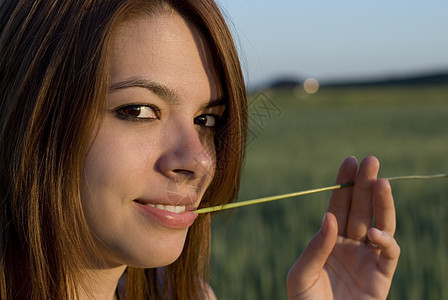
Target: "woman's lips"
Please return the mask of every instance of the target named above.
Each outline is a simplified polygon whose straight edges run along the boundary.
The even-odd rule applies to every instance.
[[[134,202],[137,208],[141,213],[155,222],[165,227],[173,229],[185,229],[191,226],[197,217],[198,215],[191,210],[193,210],[191,206],[179,205],[172,205],[160,204],[146,203],[136,200]]]
[[[166,205],[159,204],[145,204],[154,207],[158,209],[166,210],[170,212],[177,213],[181,213],[185,211],[185,206]]]

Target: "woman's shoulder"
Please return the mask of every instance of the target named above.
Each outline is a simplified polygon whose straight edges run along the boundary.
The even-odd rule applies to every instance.
[[[203,300],[217,300],[217,298],[212,288],[208,283],[201,280],[201,282],[203,293]],[[117,292],[119,296],[119,299],[126,299],[126,273],[125,271],[119,280],[117,288]],[[163,287],[164,284],[162,278],[163,278],[165,273],[165,269],[163,268],[157,268],[157,276],[158,280],[157,284]]]
[[[204,294],[205,292],[204,299],[205,300],[217,300],[217,298],[211,286],[207,283],[205,283]]]

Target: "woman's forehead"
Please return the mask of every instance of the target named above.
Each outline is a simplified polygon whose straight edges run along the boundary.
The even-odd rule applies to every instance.
[[[208,40],[198,28],[185,20],[176,13],[166,13],[166,14],[149,17],[143,17],[123,23],[116,32],[113,38],[112,49],[110,56],[110,68],[111,84],[137,77],[159,82],[189,96],[213,99],[222,98],[222,88],[216,67],[216,63]]]

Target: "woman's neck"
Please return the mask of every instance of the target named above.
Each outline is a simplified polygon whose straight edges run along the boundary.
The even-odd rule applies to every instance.
[[[120,266],[115,268],[107,269],[88,270],[84,279],[85,283],[84,287],[80,291],[79,299],[82,300],[98,299],[99,300],[112,300],[117,299],[116,294],[118,282],[123,273],[127,266]]]

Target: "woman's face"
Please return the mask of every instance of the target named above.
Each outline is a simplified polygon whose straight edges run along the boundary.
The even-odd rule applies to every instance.
[[[98,134],[93,137],[93,144],[88,153],[82,181],[82,203],[88,224],[95,237],[101,252],[110,266],[128,265],[138,267],[157,267],[172,263],[181,254],[187,232],[197,216],[193,211],[199,204],[214,175],[215,167],[214,129],[225,108],[222,101],[222,95],[218,79],[215,74],[208,46],[196,28],[175,14],[170,14],[127,22],[116,33],[110,58],[110,84],[106,110]]]

